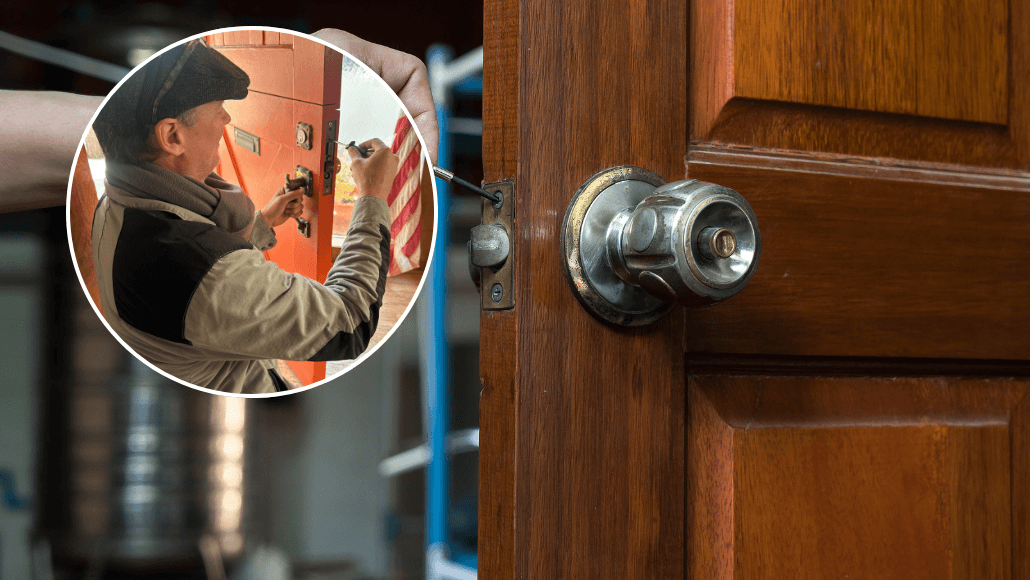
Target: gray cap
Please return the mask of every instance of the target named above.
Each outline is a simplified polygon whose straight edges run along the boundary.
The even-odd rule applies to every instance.
[[[222,54],[201,41],[187,51],[187,44],[174,47],[149,62],[125,81],[106,103],[95,122],[101,125],[134,122],[140,130],[146,131],[162,119],[177,117],[188,109],[214,101],[243,99],[247,96],[250,79],[246,73]]]

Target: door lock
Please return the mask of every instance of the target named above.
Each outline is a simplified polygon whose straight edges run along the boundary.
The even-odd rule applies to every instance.
[[[507,259],[509,252],[509,239],[504,226],[496,224],[485,225],[481,224],[472,228],[469,249],[472,264],[477,267],[500,268]]]
[[[470,273],[481,293],[481,309],[486,310],[506,310],[514,307],[514,271],[513,258],[514,248],[511,240],[514,230],[514,183],[509,181],[484,185],[483,190],[491,195],[482,200],[482,223],[472,228],[471,238],[468,244]]]
[[[675,305],[700,306],[718,303],[741,291],[755,273],[762,244],[756,216],[747,201],[732,189],[696,180],[685,180],[668,183],[652,172],[637,167],[621,166],[602,171],[588,180],[575,195],[565,215],[562,230],[563,264],[568,282],[580,303],[594,316],[620,326],[643,326],[663,318]]]
[[[482,223],[472,228],[468,249],[469,273],[481,296],[481,309],[486,310],[505,310],[514,308],[514,286],[513,245],[510,241],[514,231],[515,206],[514,182],[509,181],[487,184],[480,188],[442,168],[433,166],[434,174],[439,178],[458,185],[477,194],[482,197]]]
[[[287,173],[285,181],[285,186],[286,192],[300,188],[304,188],[304,195],[308,197],[313,197],[312,193],[313,179],[311,171],[304,167],[300,166],[295,167],[296,178],[291,178]],[[299,216],[294,218],[297,220],[299,233],[306,238],[310,238],[311,234],[311,223]]]

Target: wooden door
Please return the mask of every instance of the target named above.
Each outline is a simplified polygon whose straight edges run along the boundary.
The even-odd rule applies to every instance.
[[[515,308],[482,314],[479,576],[488,580],[554,578],[1030,578],[1030,83],[1030,4],[1027,0],[859,2],[794,0],[620,1],[487,0],[485,20],[484,158],[487,181],[515,180]],[[747,289],[723,303],[702,309],[679,309],[656,325],[635,329],[615,328],[592,317],[577,303],[564,278],[560,245],[561,220],[574,193],[592,174],[615,165],[637,165],[674,180],[688,176],[734,188],[752,204],[762,233],[762,260]]]
[[[294,219],[276,228],[277,245],[264,254],[285,270],[324,282],[331,264],[334,172],[336,145],[326,146],[327,131],[339,121],[340,82],[342,71],[342,53],[305,38],[278,32],[253,30],[218,33],[207,38],[208,42],[249,74],[251,81],[248,98],[237,101],[226,101],[225,106],[232,118],[223,138],[219,173],[242,187],[261,209],[283,184],[286,176],[295,177],[298,165],[311,171],[314,183],[312,196],[304,198],[304,219],[310,223],[309,237],[302,235]],[[325,379],[325,363],[290,361],[289,365],[304,385]],[[297,135],[300,122],[310,127],[310,137],[304,145],[299,144]]]

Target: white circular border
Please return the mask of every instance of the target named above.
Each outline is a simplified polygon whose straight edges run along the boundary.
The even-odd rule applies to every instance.
[[[436,249],[437,229],[439,225],[439,202],[435,176],[430,172],[430,178],[433,194],[434,213],[433,228],[429,253],[422,277],[411,300],[389,332],[380,341],[357,357],[349,366],[338,373],[309,385],[276,393],[256,394],[229,393],[199,386],[183,380],[160,369],[135,352],[112,328],[93,301],[85,284],[76,259],[70,217],[72,187],[75,169],[86,139],[98,114],[125,81],[156,57],[173,48],[197,38],[228,31],[270,31],[302,37],[316,42],[339,52],[362,67],[377,80],[395,99],[408,119],[420,143],[423,160],[430,169],[434,166],[430,158],[423,138],[407,108],[397,95],[382,78],[363,62],[344,50],[312,35],[275,27],[253,26],[241,26],[216,29],[185,38],[158,51],[131,70],[108,94],[94,113],[79,142],[71,168],[66,199],[66,228],[73,265],[82,290],[96,314],[112,336],[131,354],[151,369],[165,377],[178,383],[211,394],[243,398],[270,398],[290,395],[309,390],[341,377],[371,356],[389,339],[405,320],[421,293],[427,279]]]

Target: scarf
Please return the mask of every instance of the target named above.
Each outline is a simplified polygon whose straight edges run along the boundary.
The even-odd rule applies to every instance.
[[[142,166],[113,162],[106,166],[106,179],[113,187],[106,192],[113,200],[121,202],[127,196],[162,201],[188,210],[211,220],[222,229],[242,237],[248,233],[255,217],[255,205],[241,188],[228,182],[213,171],[203,182],[173,172],[148,162]]]

